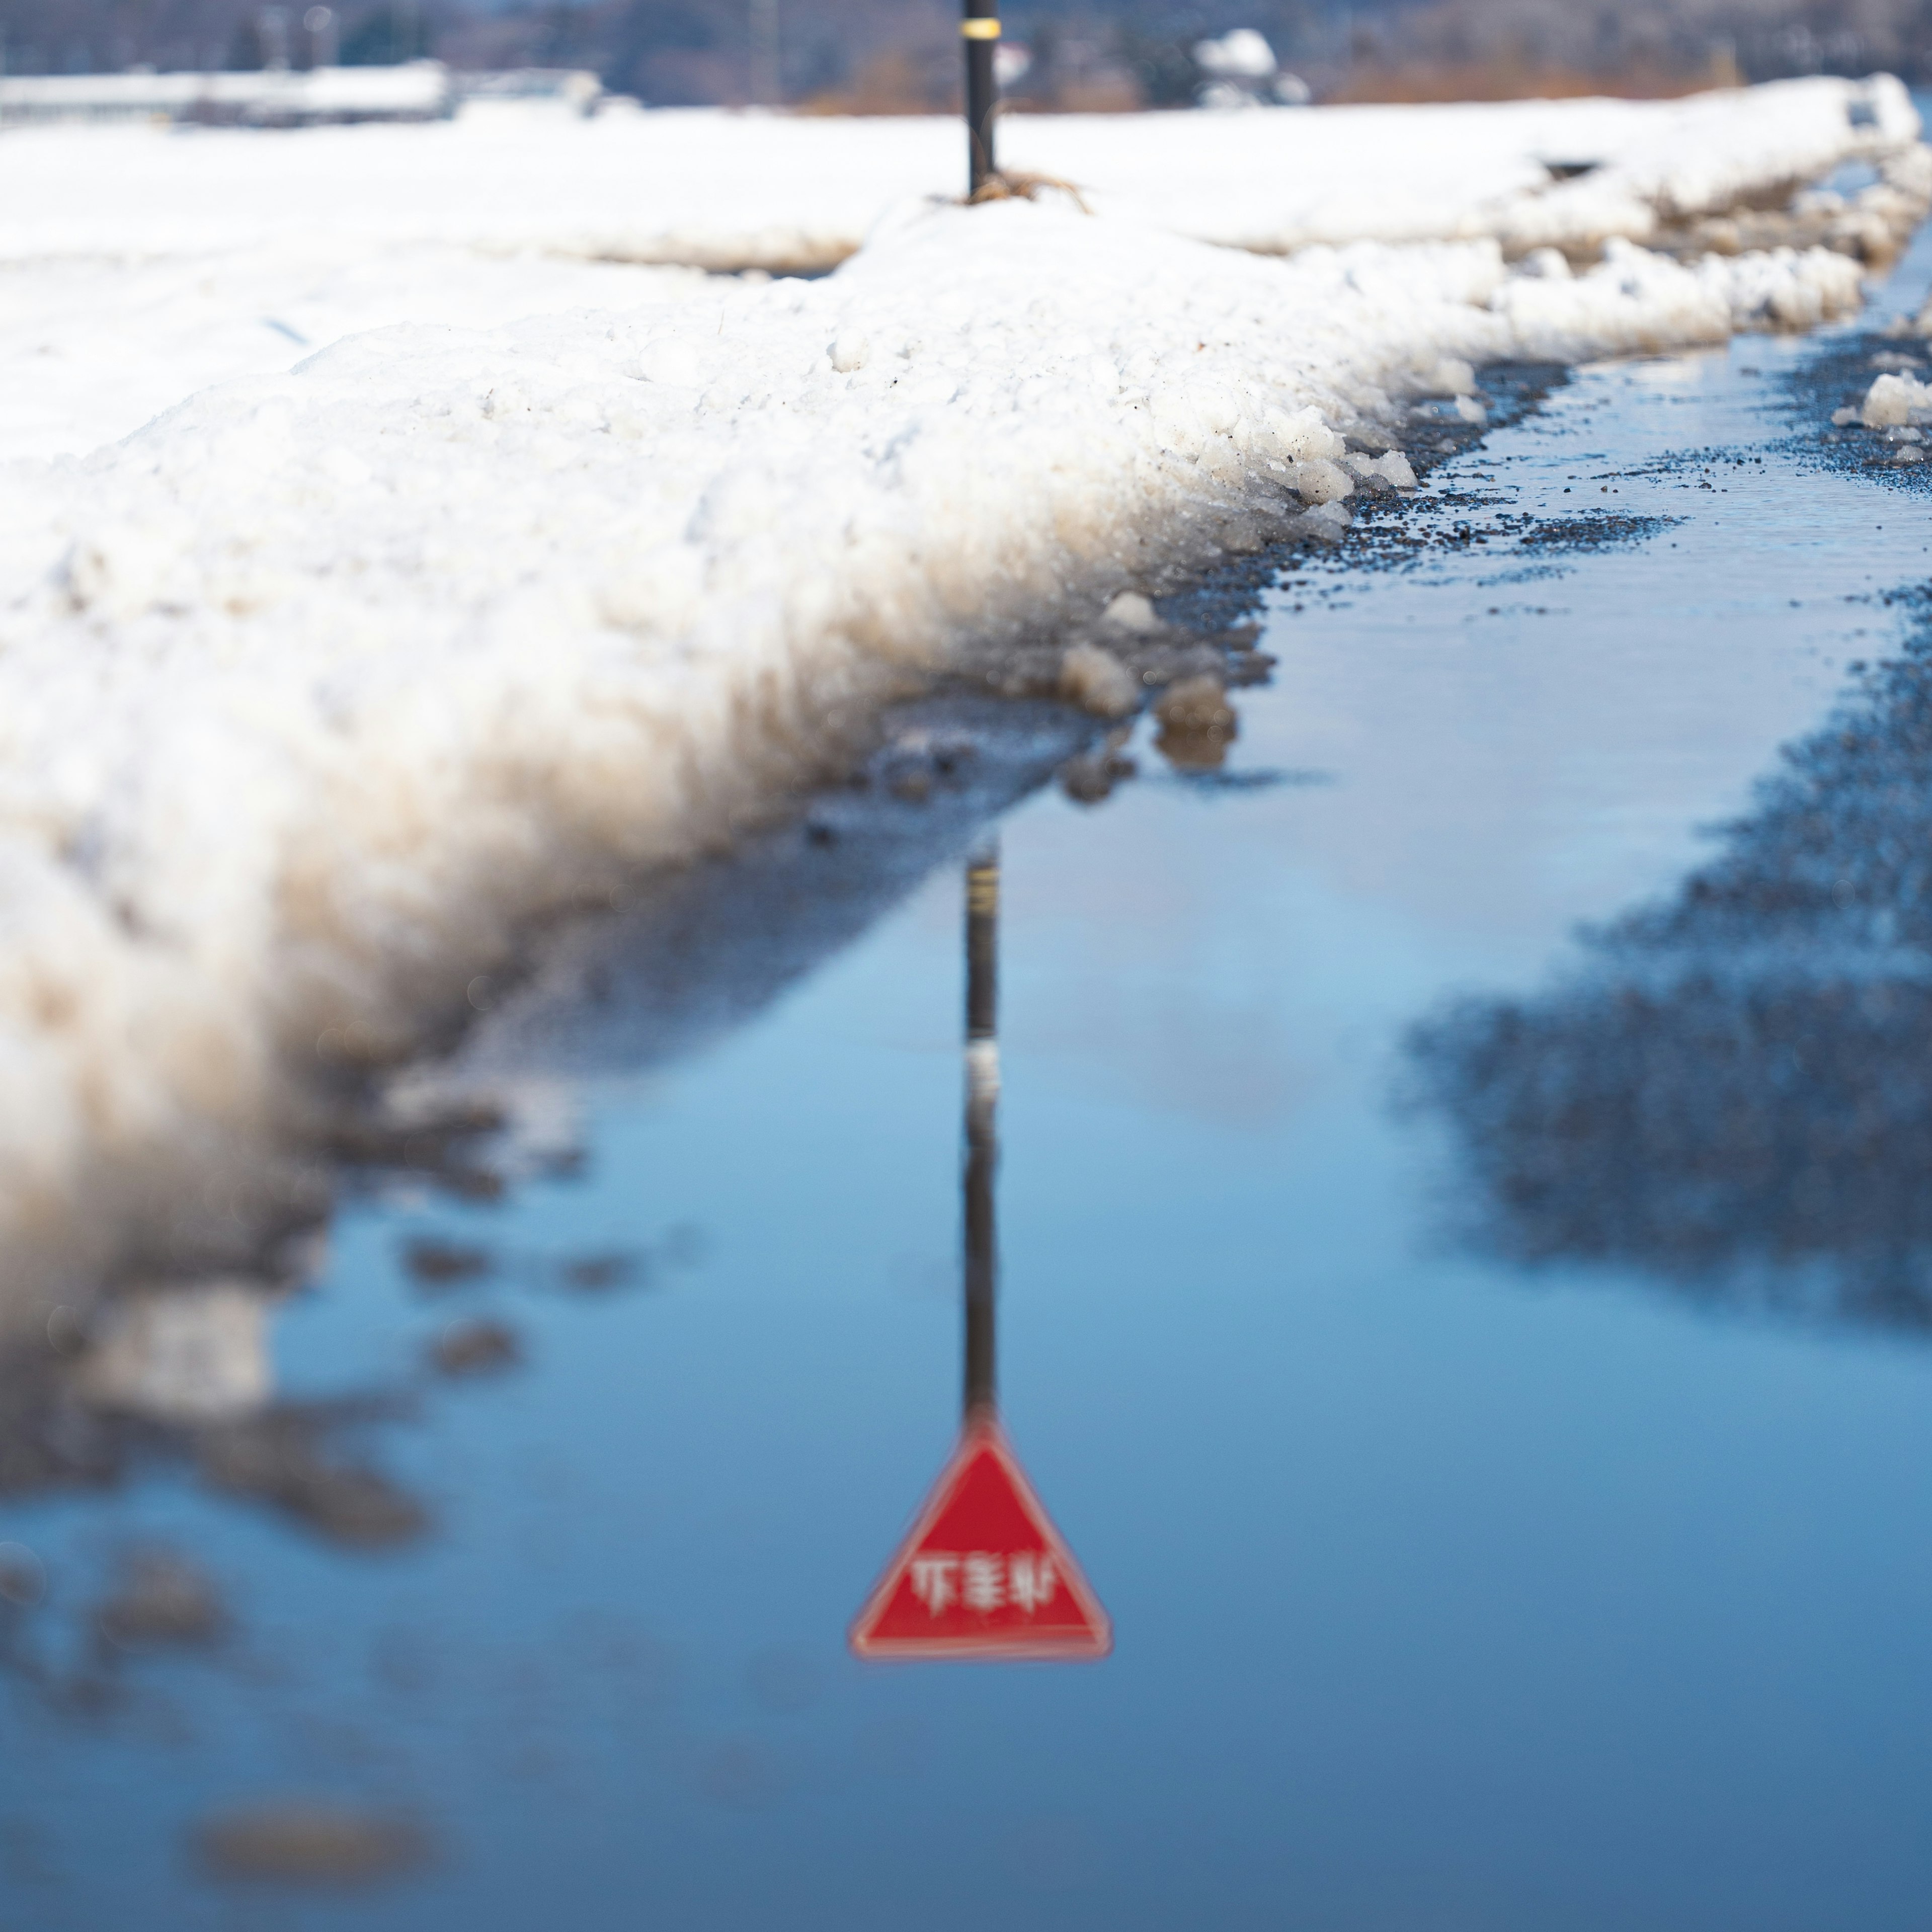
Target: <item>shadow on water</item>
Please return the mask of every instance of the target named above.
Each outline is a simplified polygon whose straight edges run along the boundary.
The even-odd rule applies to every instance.
[[[459,1079],[523,1071],[570,1075],[640,1070],[685,1056],[753,1017],[874,924],[944,861],[964,852],[977,829],[1043,784],[1106,734],[1102,722],[1064,704],[954,693],[898,707],[874,754],[844,784],[817,794],[796,818],[724,857],[671,878],[634,907],[552,934],[529,980],[484,1016],[455,1064]]]
[[[1744,818],[1722,830],[1720,852],[1668,898],[1582,935],[1583,961],[1534,998],[1466,1000],[1418,1026],[1408,1042],[1414,1098],[1448,1117],[1478,1186],[1477,1240],[1528,1264],[1572,1261],[1640,1267],[1700,1299],[1760,1299],[1780,1308],[1898,1330],[1932,1333],[1932,592],[1916,593],[1916,630],[1901,658],[1866,671],[1822,730],[1787,747]]]

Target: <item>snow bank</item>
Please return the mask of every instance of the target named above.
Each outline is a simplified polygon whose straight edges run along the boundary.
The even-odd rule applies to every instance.
[[[1509,319],[1521,349],[1542,360],[1570,362],[1607,352],[1648,352],[1684,345],[1722,342],[1738,332],[1807,328],[1856,310],[1862,298],[1858,264],[1834,251],[1779,250],[1738,257],[1708,256],[1690,266],[1625,242],[1612,241],[1599,268],[1574,278],[1562,260],[1533,264],[1535,272],[1514,279],[1496,293],[1496,306]]]
[[[1583,255],[1609,240],[1662,241],[1702,219],[1773,202],[1849,161],[1901,157],[1918,142],[1918,118],[1902,85],[1883,76],[1866,82],[1804,80],[1656,103],[1601,100],[1322,110],[1302,114],[1024,118],[1004,124],[1002,162],[1077,181],[1096,208],[1197,237],[1270,253],[1366,238],[1396,242],[1495,237],[1514,255],[1547,245]],[[1894,214],[1874,251],[1895,249],[1924,210],[1895,212],[1885,193],[1865,205]]]
[[[1201,245],[1058,208],[1016,202],[906,218],[826,280],[714,284],[655,309],[538,317],[492,332],[406,326],[352,338],[280,374],[218,386],[88,459],[0,466],[0,1239],[56,1227],[83,1200],[98,1243],[138,1243],[184,1192],[155,1176],[202,1176],[325,1112],[334,1082],[405,1057],[468,1006],[466,990],[512,955],[522,924],[723,840],[862,730],[881,695],[930,670],[1042,637],[1091,643],[1174,571],[1260,542],[1354,483],[1342,433],[1367,422],[1398,428],[1407,400],[1468,392],[1472,364],[1718,339],[1739,324],[1834,312],[1857,297],[1849,263],[1825,250],[1685,267],[1626,249],[1582,275],[1543,261],[1512,273],[1496,244],[1312,250],[1288,262]]]
[[[0,149],[0,455],[77,454],[130,432],[194,390],[232,375],[276,373],[342,335],[401,321],[489,328],[530,314],[674,300],[690,292],[688,274],[667,267],[821,268],[846,257],[890,207],[958,189],[961,135],[949,120],[836,121],[690,110],[586,121],[503,112],[428,126],[319,129],[290,134],[68,126],[4,130]],[[1868,260],[1884,259],[1932,204],[1932,160],[1897,83],[1818,79],[1660,104],[1596,101],[1220,115],[1016,117],[1002,135],[1009,164],[1077,181],[1108,218],[1274,253],[1314,244],[1496,237],[1513,256],[1555,247],[1580,260],[1619,238],[1733,255],[1790,242],[1824,244]],[[1885,177],[1854,196],[1790,189],[1862,159]]]
[[[0,204],[0,262],[200,255],[288,245],[436,246],[714,268],[823,268],[851,253],[893,200],[960,192],[964,160],[960,129],[947,118],[848,120],[685,110],[572,122],[488,116],[421,127],[320,129],[267,138],[233,130],[56,127],[10,131],[1,153],[10,190]],[[1015,116],[1001,124],[1003,164],[1076,181],[1102,212],[1180,234],[1276,253],[1323,242],[1498,238],[1513,254],[1546,244],[1585,253],[1612,236],[1648,242],[1682,224],[1764,206],[1846,163],[1898,155],[1918,140],[1918,120],[1901,85],[1882,76],[1858,82],[1823,76],[1654,103],[1601,100],[1331,109],[1241,115]]]

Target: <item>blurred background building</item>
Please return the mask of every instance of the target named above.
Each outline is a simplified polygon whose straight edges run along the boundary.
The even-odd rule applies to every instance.
[[[1316,100],[1476,99],[1601,92],[1654,95],[1793,74],[1892,70],[1915,82],[1932,79],[1932,0],[1016,0],[1006,14],[1006,81],[1016,107],[1106,111],[1151,105],[1294,105],[1308,92]],[[658,105],[769,102],[833,112],[891,112],[950,109],[957,85],[956,10],[945,0],[350,0],[303,8],[247,0],[0,0],[0,61],[13,76],[288,71],[392,66],[432,56],[452,71],[453,97],[464,92],[463,77],[538,70],[593,76],[606,92]]]

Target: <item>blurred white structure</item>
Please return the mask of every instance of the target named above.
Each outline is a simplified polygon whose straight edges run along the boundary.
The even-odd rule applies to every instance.
[[[0,77],[0,124],[80,121],[145,121],[287,127],[350,122],[426,121],[446,118],[454,111],[458,96],[452,75],[441,62],[424,60],[395,65],[214,73],[142,73]]]
[[[1268,41],[1258,32],[1251,28],[1236,28],[1218,39],[1207,39],[1196,44],[1192,51],[1196,64],[1209,79],[1261,82],[1273,78],[1279,65]]]
[[[462,72],[453,76],[459,105],[464,111],[502,106],[587,117],[604,110],[622,97],[605,95],[599,76],[588,70],[531,68],[498,71]]]
[[[1202,40],[1191,49],[1192,58],[1204,78],[1196,94],[1198,105],[1213,110],[1240,109],[1264,105],[1306,106],[1312,100],[1312,91],[1299,76],[1282,71],[1268,40],[1257,30],[1237,28],[1217,39]]]
[[[995,81],[1003,89],[1016,84],[1032,70],[1033,58],[1030,50],[1020,43],[1004,40],[995,44],[994,60]]]

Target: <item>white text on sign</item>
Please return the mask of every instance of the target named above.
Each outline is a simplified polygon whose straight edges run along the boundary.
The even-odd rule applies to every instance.
[[[988,1613],[1010,1605],[1029,1615],[1052,1601],[1058,1584],[1052,1561],[1045,1552],[1022,1552],[1009,1555],[979,1551],[957,1554],[931,1552],[914,1558],[909,1568],[913,1594],[936,1617],[957,1602],[969,1610]]]

